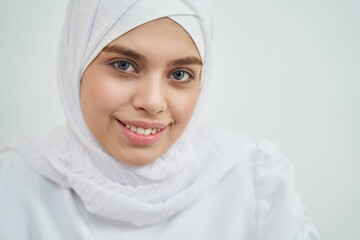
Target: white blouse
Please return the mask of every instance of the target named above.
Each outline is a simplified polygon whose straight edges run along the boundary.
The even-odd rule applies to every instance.
[[[17,240],[32,239],[36,240],[79,239],[92,240],[131,239],[182,240],[186,239],[213,240],[225,239],[258,240],[312,240],[317,239],[316,232],[311,222],[309,214],[294,190],[293,181],[293,169],[291,163],[279,151],[277,146],[265,140],[257,143],[244,144],[250,148],[247,156],[242,156],[236,165],[219,180],[211,185],[185,208],[166,218],[140,227],[127,222],[104,217],[88,211],[84,203],[76,192],[70,187],[65,187],[37,173],[42,172],[30,168],[27,163],[17,152],[10,148],[4,149],[0,154],[0,240]]]

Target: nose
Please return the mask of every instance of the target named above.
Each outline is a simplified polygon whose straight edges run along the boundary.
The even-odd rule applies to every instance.
[[[165,81],[160,78],[162,77],[155,74],[151,76],[145,77],[139,81],[136,92],[133,99],[133,105],[136,109],[147,112],[152,115],[158,113],[165,111],[167,109],[166,90]]]

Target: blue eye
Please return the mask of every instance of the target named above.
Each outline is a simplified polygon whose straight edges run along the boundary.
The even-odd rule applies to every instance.
[[[135,70],[134,66],[129,62],[124,60],[119,60],[121,61],[118,61],[114,63],[116,68],[121,71],[129,71],[134,72]]]
[[[188,73],[186,71],[180,70],[178,70],[176,71],[171,74],[172,78],[173,78],[178,81],[186,82],[187,81],[191,78],[193,77]]]

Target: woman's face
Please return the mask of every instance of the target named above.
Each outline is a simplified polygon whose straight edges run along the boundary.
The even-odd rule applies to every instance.
[[[173,145],[185,129],[194,111],[199,93],[202,63],[196,47],[192,40],[184,29],[168,18],[163,18],[142,25],[121,36],[108,45],[87,68],[83,74],[80,94],[82,111],[86,124],[99,143],[115,158],[125,163],[133,165],[145,165],[154,161]]]

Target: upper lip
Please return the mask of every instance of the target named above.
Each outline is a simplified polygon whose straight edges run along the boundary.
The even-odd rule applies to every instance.
[[[162,129],[166,127],[168,125],[159,122],[155,122],[141,121],[133,121],[121,120],[117,119],[121,122],[125,124],[131,125],[137,127],[141,127],[145,129],[151,128],[154,129]]]

